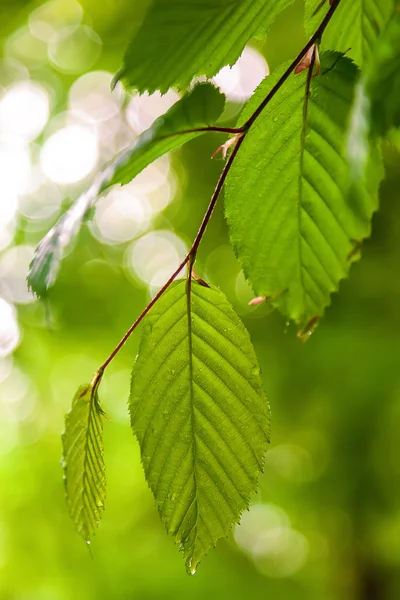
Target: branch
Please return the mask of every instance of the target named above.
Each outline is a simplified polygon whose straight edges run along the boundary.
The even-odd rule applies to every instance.
[[[189,251],[183,260],[171,276],[150,302],[131,326],[111,353],[97,371],[92,379],[93,383],[92,394],[95,393],[103,375],[104,371],[119,351],[124,345],[134,331],[153,306],[172,283],[187,263],[189,263],[189,277],[191,277],[193,267],[197,252],[199,246],[213,212],[219,196],[227,176],[244,137],[242,135],[238,140],[221,174],[197,234]]]
[[[317,30],[290,65],[277,83],[242,127],[238,128],[227,128],[212,126],[179,132],[180,134],[200,131],[214,131],[235,134],[244,134],[238,137],[235,145],[221,174],[197,234],[189,251],[183,260],[171,276],[134,322],[108,357],[94,375],[92,393],[95,393],[103,375],[104,371],[135,330],[140,323],[157,301],[173,282],[184,267],[188,264],[189,295],[190,293],[190,282],[192,275],[192,270],[196,259],[197,251],[206,229],[230,169],[247,132],[270,101],[283,85],[297,65],[303,58],[314,44],[319,41],[337,8],[341,0],[334,0]],[[315,53],[313,53],[312,64],[308,77],[311,78],[312,70],[315,59]]]
[[[243,127],[232,128],[228,127],[210,126],[206,126],[204,127],[194,128],[192,129],[175,132],[167,136],[164,136],[159,139],[164,139],[175,136],[180,135],[184,135],[189,133],[204,132],[216,132],[232,134],[238,134],[244,131]]]
[[[247,131],[279,90],[288,78],[297,65],[303,58],[314,44],[320,40],[326,28],[339,5],[341,0],[334,0],[320,25],[314,34],[292,62],[279,80],[243,126],[243,129]]]

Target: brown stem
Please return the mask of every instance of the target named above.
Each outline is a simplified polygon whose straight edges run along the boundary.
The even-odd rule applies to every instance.
[[[198,248],[206,229],[231,166],[244,137],[238,139],[238,140],[222,172],[203,219],[197,234],[189,251],[183,260],[171,276],[134,322],[108,357],[95,373],[92,383],[93,387],[91,392],[94,394],[102,378],[104,371],[149,311],[176,278],[185,265],[189,262],[189,273],[188,278],[191,279],[191,273],[195,261]]]
[[[173,133],[167,136],[162,137],[173,137],[177,135],[183,135],[191,133],[204,132],[216,132],[232,134],[236,134],[241,133],[244,131],[243,127],[232,128],[228,127],[212,126],[205,126],[203,127],[195,128],[181,131]]]
[[[331,19],[339,5],[341,0],[334,0],[320,25],[314,34],[292,62],[278,81],[258,107],[243,126],[243,129],[247,131],[286,81],[292,72],[308,51],[315,43],[319,41]]]
[[[257,118],[288,78],[292,72],[308,51],[321,37],[338,6],[341,0],[334,0],[317,30],[290,65],[282,76],[244,125],[239,128],[226,128],[215,126],[205,127],[184,131],[179,134],[207,131],[212,131],[235,134],[244,133],[238,139],[221,174],[197,234],[188,253],[175,271],[131,326],[114,349],[95,374],[92,383],[92,393],[94,394],[102,378],[104,371],[149,311],[176,278],[185,265],[189,266],[188,280],[191,280],[193,266],[196,259],[197,251],[211,217],[227,176],[246,134]],[[311,76],[315,58],[315,53],[313,53],[312,65],[310,70],[309,79]]]

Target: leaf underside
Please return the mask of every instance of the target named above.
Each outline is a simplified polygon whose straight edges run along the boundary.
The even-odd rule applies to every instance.
[[[377,39],[388,21],[393,11],[394,0],[342,0],[322,38],[322,48],[344,52],[348,52],[348,56],[354,60],[359,67],[365,67],[373,52]],[[306,34],[310,36],[314,33],[326,9],[317,10],[322,0],[306,0],[305,21]],[[324,6],[329,6],[327,0]]]
[[[175,104],[147,130],[141,134],[135,144],[120,153],[95,179],[91,187],[83,194],[75,202],[43,239],[38,246],[31,264],[28,276],[28,285],[36,295],[43,296],[51,285],[55,282],[63,255],[66,249],[76,238],[90,208],[94,206],[99,195],[114,184],[125,184],[129,182],[152,162],[169,151],[177,148],[188,141],[202,134],[201,132],[179,133],[186,130],[214,125],[224,109],[225,97],[212,85],[207,82],[198,85]]]
[[[340,280],[347,275],[354,249],[370,232],[371,217],[378,204],[378,189],[381,173],[379,156],[369,165],[367,182],[361,181],[349,196],[348,167],[345,158],[346,131],[358,71],[352,62],[338,53],[329,52],[321,54],[321,74],[310,81],[310,93],[307,97],[307,72],[292,76],[264,111],[246,136],[226,181],[225,206],[231,241],[257,296],[269,296],[282,313],[303,327],[321,316]],[[245,110],[241,122],[245,120],[280,77],[283,69],[264,80]]]
[[[141,26],[130,45],[125,56],[124,65],[118,75],[126,84],[142,92],[160,90],[163,94],[172,86],[187,87],[194,76],[205,75],[212,78],[224,65],[233,65],[239,57],[245,45],[251,38],[265,35],[278,14],[294,1],[291,0],[154,0]]]
[[[250,495],[256,490],[268,442],[269,416],[268,404],[262,390],[257,360],[247,332],[223,294],[215,288],[204,287],[193,280],[189,297],[186,281],[179,281],[161,297],[146,317],[139,354],[133,368],[130,402],[131,424],[140,445],[143,464],[147,480],[155,498],[158,510],[167,530],[180,545],[185,557],[188,573],[194,573],[199,562],[221,537],[225,537],[244,509],[248,507]]]
[[[52,286],[56,279],[61,260],[67,248],[72,245],[80,230],[83,221],[84,221],[89,210],[93,205],[105,181],[109,180],[111,172],[108,166],[104,171],[98,174],[94,180],[90,188],[75,201],[73,205],[65,212],[59,220],[49,231],[36,248],[34,256],[30,265],[27,280],[28,286],[37,296],[42,297],[46,294],[48,288]]]
[[[100,522],[105,500],[106,490],[105,467],[103,457],[103,429],[102,416],[103,412],[99,405],[97,393],[93,396],[91,385],[84,385],[79,388],[74,398],[71,411],[65,417],[65,431],[62,436],[63,454],[62,460],[68,508],[76,529],[86,542],[90,543],[92,537],[97,529]]]

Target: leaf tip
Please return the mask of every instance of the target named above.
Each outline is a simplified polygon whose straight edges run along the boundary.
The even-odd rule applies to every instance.
[[[300,341],[305,342],[308,340],[315,330],[318,324],[320,319],[320,315],[314,315],[316,316],[312,317],[302,329],[298,331],[297,336],[300,340]]]

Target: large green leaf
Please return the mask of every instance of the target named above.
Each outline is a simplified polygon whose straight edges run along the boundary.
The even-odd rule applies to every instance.
[[[348,151],[351,167],[351,174],[354,181],[364,178],[368,167],[368,159],[374,147],[374,140],[389,133],[392,128],[400,126],[400,2],[396,2],[397,9],[385,30],[379,39],[370,63],[357,87],[357,92],[352,113],[349,134]]]
[[[360,183],[349,198],[348,170],[345,158],[346,131],[358,70],[350,60],[337,53],[329,52],[321,55],[321,75],[310,80],[307,72],[292,76],[256,121],[246,136],[226,181],[225,206],[231,241],[257,296],[270,296],[278,308],[302,327],[321,316],[330,299],[330,294],[337,289],[339,280],[347,275],[355,246],[370,233],[371,217],[378,204],[378,187],[381,175],[379,159],[370,166],[367,184]],[[244,121],[281,76],[283,69],[264,80],[242,117]]]
[[[342,0],[323,36],[322,43],[322,48],[346,52],[360,66],[364,67],[372,54],[378,37],[388,21],[392,13],[394,5],[394,0]],[[321,7],[321,0],[306,0],[305,25],[307,35],[312,35],[321,20],[321,15],[329,5],[328,0]]]
[[[265,35],[277,15],[294,0],[154,0],[150,9],[127,51],[122,68],[117,77],[141,92],[159,90],[164,93],[172,86],[187,87],[194,76],[205,75],[212,78],[224,65],[233,65],[239,57],[245,45],[251,38]]]
[[[97,176],[88,191],[81,195],[43,239],[38,246],[29,270],[28,285],[38,296],[43,296],[46,291],[55,281],[64,251],[77,235],[88,212],[94,205],[100,193],[116,183],[126,184],[130,181],[152,162],[169,151],[202,134],[202,132],[193,132],[185,133],[185,131],[214,125],[224,109],[225,96],[209,83],[203,83],[198,85],[170,108],[165,114],[156,120],[150,128],[141,134],[135,144],[122,152]]]
[[[133,369],[130,407],[132,427],[139,441],[146,478],[154,495],[160,515],[168,531],[180,545],[185,557],[188,572],[194,573],[200,560],[218,540],[226,535],[248,505],[251,493],[255,491],[268,441],[269,417],[268,404],[261,387],[259,366],[247,332],[223,294],[214,287],[210,288],[193,281],[189,296],[186,282],[179,281],[163,295],[146,317],[139,354]]]
[[[103,412],[99,404],[97,393],[93,394],[92,384],[80,386],[74,398],[71,411],[65,417],[65,431],[62,436],[63,452],[63,466],[68,508],[72,519],[79,534],[89,543],[100,522],[106,493],[105,469],[103,457],[103,431],[102,416]]]

